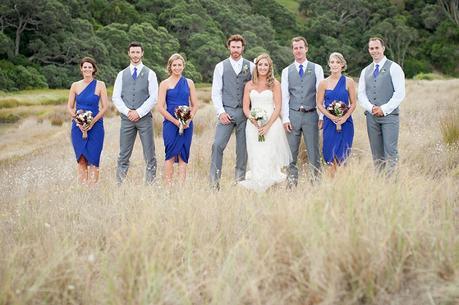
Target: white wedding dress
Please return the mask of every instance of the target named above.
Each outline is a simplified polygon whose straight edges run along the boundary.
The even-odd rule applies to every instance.
[[[248,157],[246,180],[241,181],[240,185],[252,190],[259,192],[264,192],[271,186],[286,180],[286,175],[280,170],[291,162],[292,158],[286,135],[279,116],[272,125],[265,136],[265,142],[258,142],[258,129],[249,121],[247,121],[246,130],[246,137]],[[252,108],[259,108],[265,110],[269,121],[274,109],[273,91],[269,90],[265,90],[261,92],[252,89],[249,94]]]

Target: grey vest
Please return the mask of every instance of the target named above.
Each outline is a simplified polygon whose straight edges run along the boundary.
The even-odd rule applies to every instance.
[[[289,104],[289,108],[294,110],[298,110],[302,106],[307,110],[311,109],[316,107],[316,83],[315,64],[308,61],[302,78],[300,78],[298,70],[296,68],[295,63],[291,64],[288,68],[288,80],[289,88],[288,86],[290,97]]]
[[[250,69],[250,62],[243,58],[242,68],[240,73],[236,75],[229,59],[223,60],[223,69],[222,82],[223,86],[222,91],[222,98],[223,106],[226,107],[235,108],[242,107],[243,94],[245,85],[252,77]]]
[[[122,84],[121,97],[125,104],[128,108],[134,110],[138,108],[149,98],[148,83],[148,77],[150,70],[145,66],[143,66],[142,70],[138,72],[138,76],[136,80],[134,80],[130,71],[130,68],[128,67],[123,71],[122,78]]]
[[[387,103],[392,97],[394,92],[394,89],[390,72],[390,68],[393,62],[389,60],[386,60],[385,64],[380,68],[380,72],[376,80],[373,75],[374,67],[374,63],[373,63],[366,67],[365,78],[366,94],[369,100],[373,105],[380,106]],[[399,114],[399,109],[398,107],[390,114]]]

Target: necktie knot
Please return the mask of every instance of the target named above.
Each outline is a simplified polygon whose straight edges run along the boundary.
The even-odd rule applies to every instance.
[[[299,66],[299,73],[300,77],[303,77],[304,73],[303,66],[301,63]]]
[[[132,76],[135,81],[137,78],[137,67],[134,67],[134,71]]]
[[[373,73],[374,78],[378,78],[376,77],[378,76],[380,71],[379,68],[379,64],[376,64],[375,67],[375,69]]]

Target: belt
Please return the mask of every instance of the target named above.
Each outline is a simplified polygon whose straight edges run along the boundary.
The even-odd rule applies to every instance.
[[[305,113],[307,113],[316,111],[316,108],[315,107],[310,109],[306,109],[302,107],[300,107],[297,111]]]

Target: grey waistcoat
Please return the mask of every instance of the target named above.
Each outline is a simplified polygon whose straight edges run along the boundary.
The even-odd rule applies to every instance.
[[[250,70],[250,62],[245,59],[243,61],[241,72],[237,75],[236,75],[229,59],[223,60],[223,70],[222,81],[223,85],[222,94],[222,98],[223,106],[233,108],[242,107],[243,93],[245,84],[250,80],[252,76]]]
[[[288,79],[290,99],[289,102],[289,108],[294,110],[298,110],[302,106],[307,110],[311,109],[316,107],[316,83],[315,64],[308,61],[302,78],[300,78],[298,70],[296,68],[295,63],[291,64],[288,68]]]
[[[394,86],[393,88],[392,78],[390,74],[390,68],[393,62],[389,60],[387,60],[384,65],[380,68],[380,72],[376,80],[373,75],[374,67],[374,63],[373,63],[366,67],[365,78],[366,94],[369,100],[373,105],[380,106],[387,103],[392,97],[394,92]],[[398,107],[390,114],[399,114],[399,109]]]
[[[124,102],[128,108],[134,110],[138,108],[149,98],[148,83],[148,77],[150,70],[145,66],[143,66],[142,70],[138,72],[138,76],[136,80],[133,79],[129,67],[124,70],[122,76],[122,84],[121,97]]]

